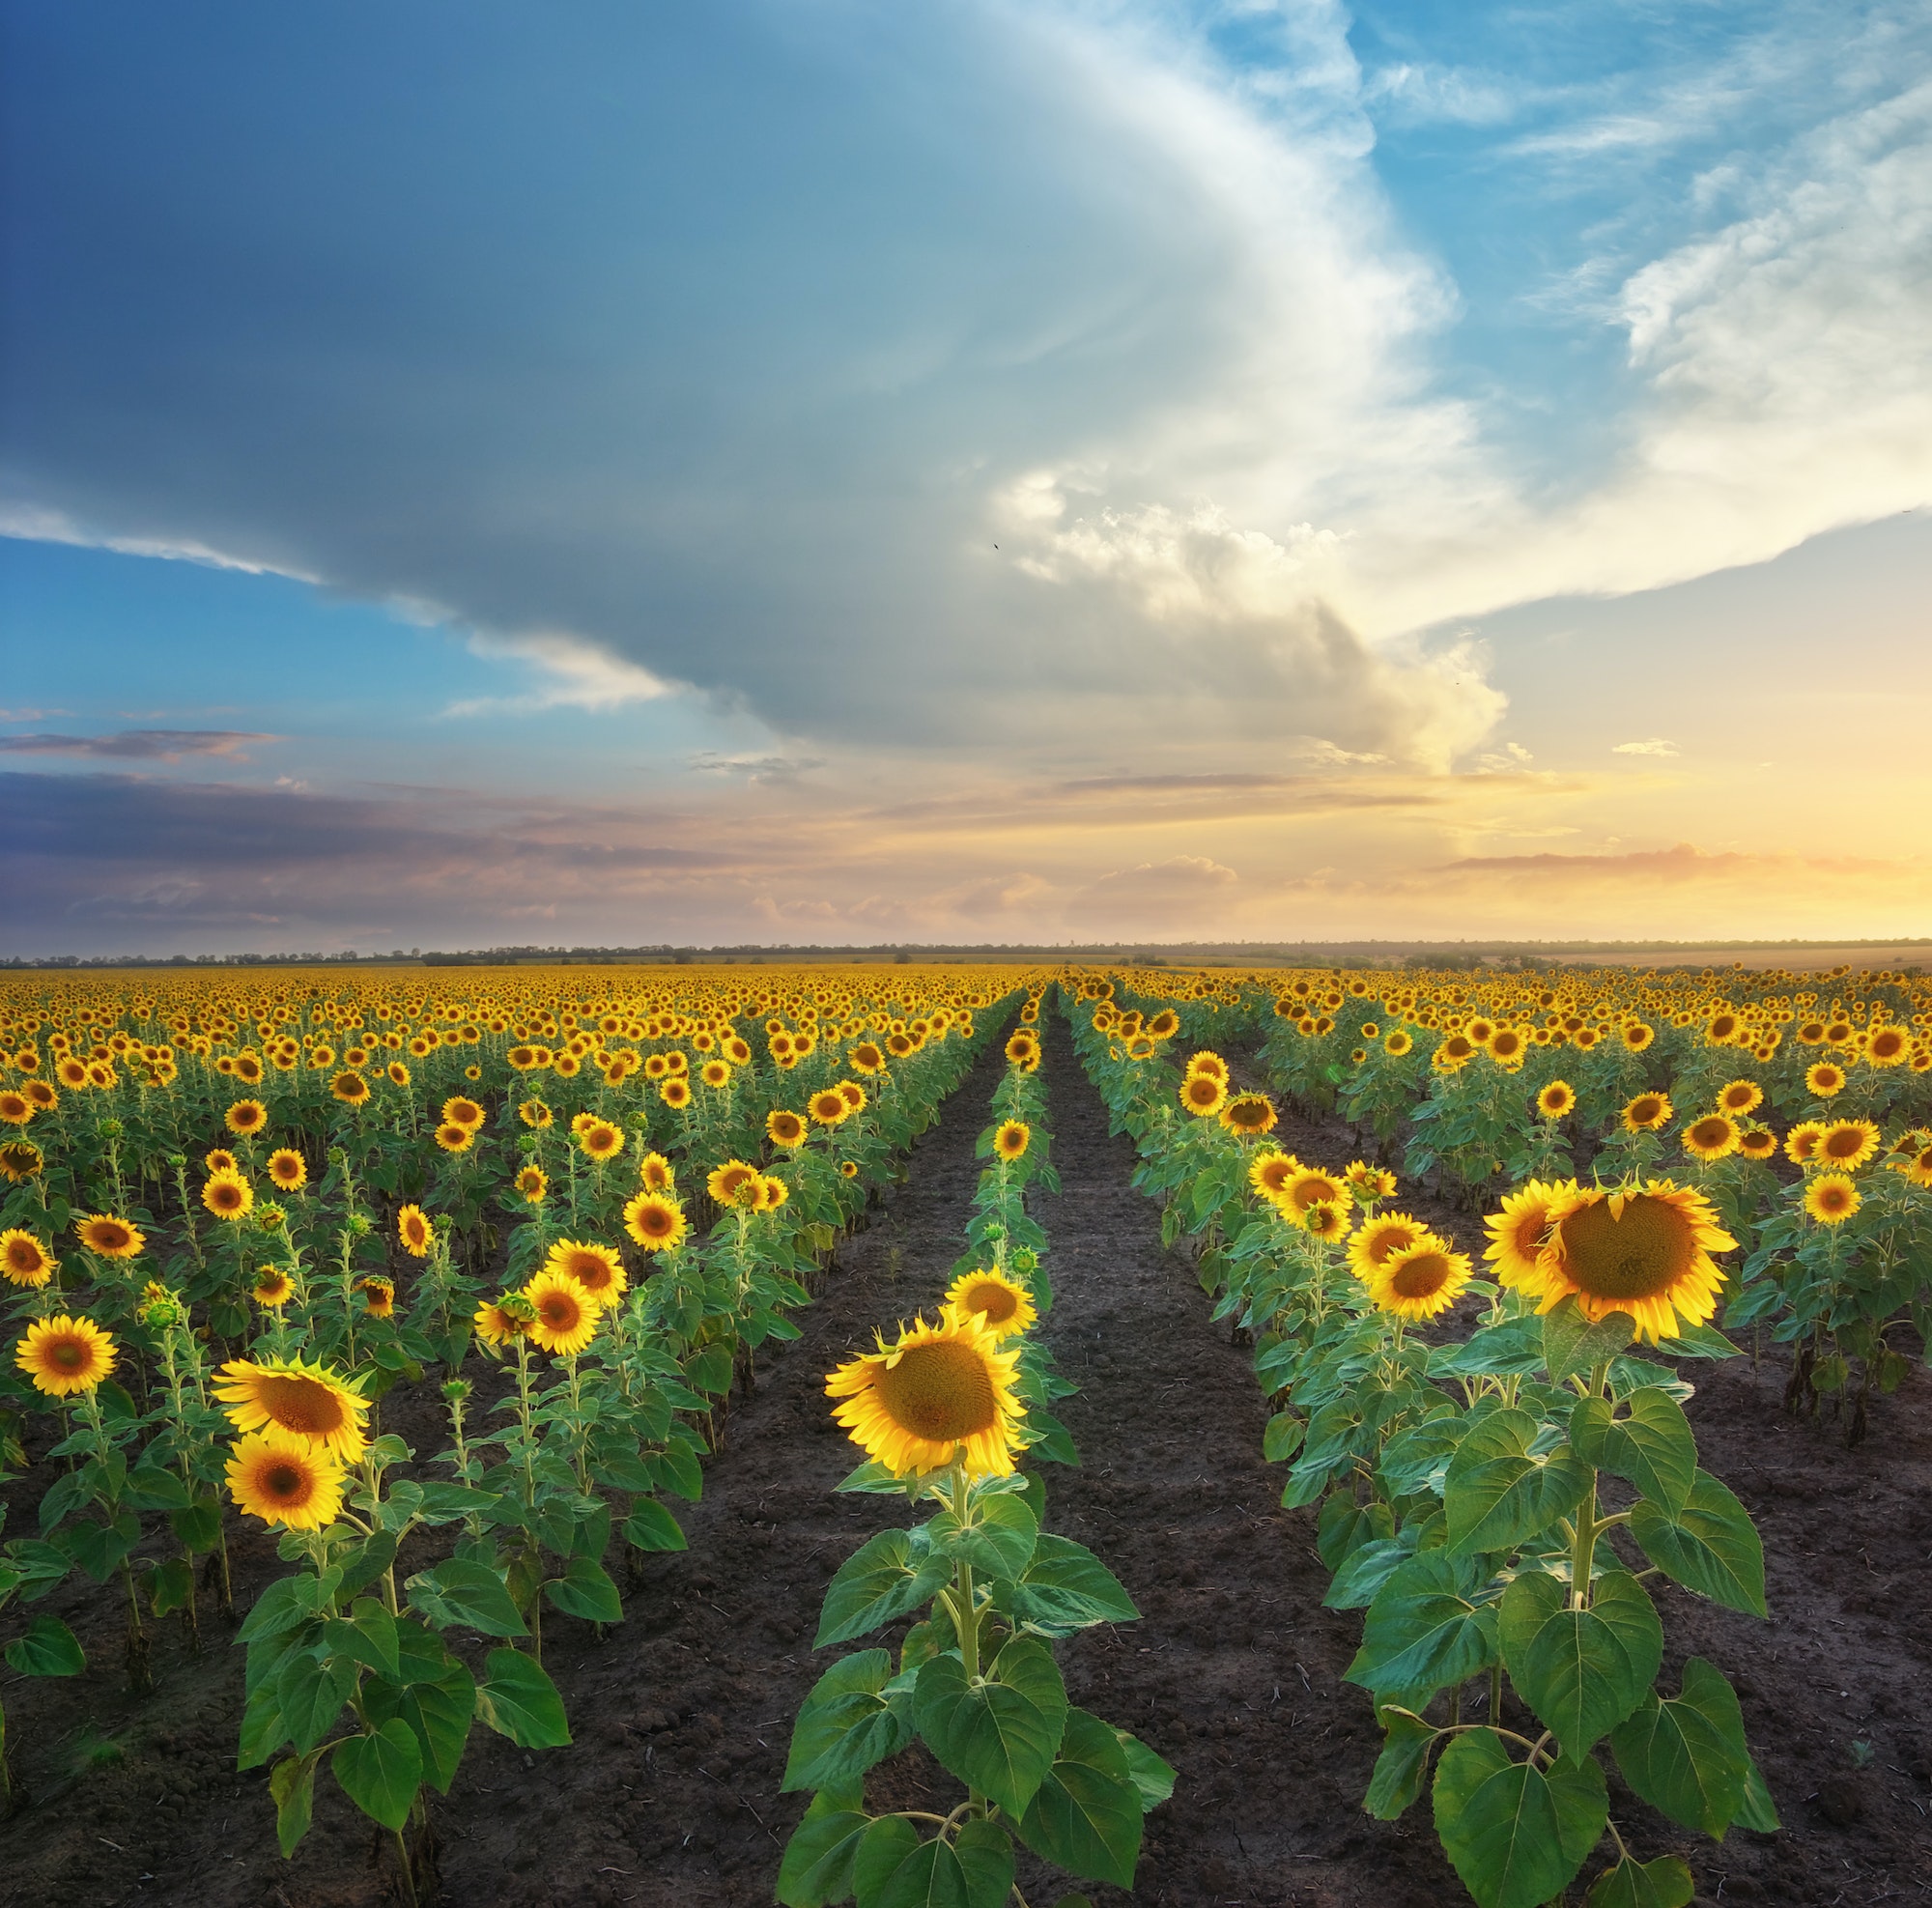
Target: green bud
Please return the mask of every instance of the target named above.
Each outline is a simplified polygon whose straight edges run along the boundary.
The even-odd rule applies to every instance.
[[[108,1139],[117,1139],[123,1135],[125,1128],[121,1120],[109,1117],[99,1122],[97,1131],[102,1137]]]
[[[356,1212],[350,1215],[348,1222],[348,1228],[353,1237],[359,1239],[368,1236],[373,1229],[373,1221],[366,1213]]]
[[[446,1381],[441,1387],[441,1395],[450,1404],[459,1404],[467,1400],[471,1395],[472,1387],[469,1381],[457,1376]]]

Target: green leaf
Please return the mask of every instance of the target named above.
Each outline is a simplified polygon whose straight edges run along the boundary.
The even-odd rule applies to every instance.
[[[1655,1694],[1612,1734],[1612,1747],[1621,1772],[1633,1790],[1679,1824],[1721,1838],[1744,1805],[1749,1761],[1739,1702],[1725,1677],[1707,1661],[1693,1656],[1685,1663],[1679,1696],[1660,1699]]]
[[[1755,1833],[1770,1834],[1777,1832],[1781,1825],[1776,1806],[1758,1765],[1747,1756],[1744,1798],[1733,1819],[1734,1825]]]
[[[1323,1503],[1318,1522],[1317,1551],[1323,1564],[1334,1573],[1362,1546],[1393,1537],[1395,1521],[1388,1505],[1375,1500],[1358,1505],[1350,1495],[1338,1492]]]
[[[282,1856],[288,1860],[308,1831],[311,1822],[316,1754],[308,1753],[283,1759],[270,1772],[270,1790],[276,1807],[277,1838]]]
[[[159,1510],[178,1511],[190,1509],[190,1497],[179,1474],[170,1469],[143,1464],[128,1472],[122,1501],[139,1510],[155,1511]]]
[[[1411,1557],[1394,1572],[1369,1608],[1361,1647],[1344,1678],[1373,1691],[1378,1704],[1420,1710],[1436,1690],[1457,1684],[1490,1667],[1496,1654],[1496,1613],[1493,1606],[1473,1601],[1485,1581],[1479,1569],[1437,1549]]]
[[[1413,1543],[1399,1537],[1365,1543],[1351,1552],[1336,1572],[1322,1600],[1324,1607],[1335,1609],[1362,1609],[1371,1605],[1390,1576],[1416,1552]]]
[[[1292,1412],[1285,1410],[1276,1413],[1269,1419],[1264,1436],[1264,1459],[1268,1463],[1285,1462],[1293,1458],[1301,1445],[1306,1432],[1306,1423]]]
[[[1762,1617],[1767,1615],[1762,1544],[1747,1513],[1732,1493],[1715,1477],[1699,1469],[1681,1509],[1671,1514],[1646,1497],[1634,1506],[1629,1529],[1653,1564],[1681,1584],[1726,1607]]]
[[[273,1681],[257,1686],[248,1695],[241,1724],[236,1768],[244,1771],[261,1766],[288,1740],[288,1730],[282,1720]]]
[[[186,1557],[176,1556],[165,1560],[144,1574],[143,1586],[148,1593],[152,1612],[157,1619],[190,1604],[194,1595],[194,1576],[192,1564]]]
[[[407,1686],[374,1680],[364,1688],[363,1705],[369,1721],[379,1723],[397,1718],[410,1727],[415,1737],[423,1762],[424,1778],[446,1796],[459,1767],[476,1710],[476,1686],[468,1668],[454,1657],[446,1657],[447,1674],[438,1682],[412,1682]]]
[[[491,1727],[525,1749],[561,1747],[571,1741],[563,1705],[553,1682],[535,1659],[508,1648],[492,1649],[486,1660],[486,1679],[475,1691],[476,1715]]]
[[[933,1552],[951,1560],[966,1562],[984,1578],[1011,1580],[1023,1575],[1032,1557],[1038,1535],[1038,1522],[1030,1505],[1018,1495],[1003,1494],[989,1496],[976,1495],[970,1507],[974,1521],[963,1528],[950,1510],[936,1514],[923,1528]]]
[[[895,1529],[879,1532],[842,1564],[827,1590],[814,1648],[844,1641],[866,1634],[929,1601],[952,1574],[950,1559],[931,1551],[922,1532]]]
[[[47,1614],[34,1616],[23,1634],[5,1647],[5,1662],[18,1673],[32,1677],[64,1677],[80,1673],[85,1668],[85,1656],[76,1638],[63,1622]]]
[[[324,1741],[355,1688],[358,1666],[354,1657],[317,1654],[314,1650],[297,1649],[286,1658],[275,1682],[276,1699],[290,1737],[298,1751],[306,1752]]]
[[[1126,1756],[1130,1774],[1140,1797],[1140,1804],[1144,1814],[1171,1799],[1177,1779],[1177,1771],[1147,1745],[1127,1731],[1115,1729]]]
[[[1075,1876],[1131,1888],[1142,1837],[1143,1809],[1124,1751],[1112,1727],[1079,1708],[1067,1711],[1063,1737],[1054,1760],[1026,1809],[1018,1831],[1036,1853]]]
[[[1607,1793],[1600,1765],[1592,1758],[1574,1768],[1544,1770],[1512,1761],[1498,1734],[1482,1727],[1457,1736],[1440,1756],[1432,1794],[1438,1836],[1460,1878],[1481,1908],[1538,1908],[1568,1886],[1602,1836],[1607,1819]]]
[[[1550,1384],[1560,1384],[1571,1376],[1586,1374],[1620,1353],[1632,1343],[1635,1328],[1632,1315],[1615,1311],[1594,1324],[1589,1323],[1573,1295],[1565,1297],[1543,1321],[1543,1350]]]
[[[1384,1746],[1377,1760],[1364,1805],[1367,1811],[1380,1820],[1395,1820],[1420,1798],[1427,1783],[1431,1751],[1440,1731],[1408,1710],[1387,1707],[1378,1712],[1385,1728]]]
[[[1574,1763],[1642,1703],[1661,1666],[1663,1639],[1661,1622],[1646,1590],[1627,1571],[1607,1571],[1592,1584],[1589,1609],[1570,1609],[1569,1585],[1543,1572],[1524,1572],[1510,1584],[1500,1604],[1498,1631],[1503,1660],[1514,1688],[1556,1736],[1565,1758]]]
[[[795,1723],[781,1791],[851,1787],[874,1764],[898,1751],[912,1739],[912,1727],[902,1709],[882,1693],[894,1678],[890,1652],[875,1648],[842,1659],[821,1677],[802,1706]]]
[[[854,1796],[828,1789],[816,1796],[785,1847],[777,1883],[777,1899],[787,1908],[825,1908],[847,1899],[853,1892],[853,1868],[858,1846],[871,1823]]]
[[[414,1734],[400,1719],[391,1719],[370,1733],[351,1738],[337,1746],[331,1758],[331,1770],[341,1787],[364,1813],[391,1830],[400,1831],[406,1823],[423,1774],[422,1756]]]
[[[436,1481],[424,1484],[416,1514],[422,1523],[433,1525],[448,1524],[472,1513],[485,1515],[502,1500],[497,1495],[475,1490],[448,1482]]]
[[[498,1572],[475,1560],[456,1557],[407,1580],[410,1605],[434,1628],[464,1627],[491,1637],[523,1637],[529,1632]]]
[[[1585,1908],[1688,1908],[1695,1893],[1694,1880],[1687,1865],[1678,1856],[1666,1855],[1643,1865],[1627,1856],[1598,1879],[1587,1894]]]
[[[1499,1409],[1471,1426],[1450,1460],[1445,1478],[1444,1504],[1451,1552],[1461,1554],[1507,1552],[1550,1527],[1581,1501],[1591,1482],[1589,1470],[1566,1448],[1543,1457],[1530,1454],[1538,1429],[1537,1420],[1524,1410]]]
[[[1141,1614],[1117,1578],[1088,1548],[1067,1539],[1042,1532],[1037,1539],[1030,1564],[1012,1589],[1011,1608],[1017,1625],[1042,1635],[1060,1637],[1100,1623],[1135,1621]]]
[[[888,1816],[874,1821],[859,1844],[853,1878],[858,1908],[1002,1908],[1012,1887],[1013,1864],[1010,1841],[1006,1833],[988,1821],[968,1820],[953,1842],[922,1841],[916,1830],[901,1817]]]
[[[355,1605],[352,1619],[330,1618],[324,1625],[324,1639],[329,1651],[344,1655],[391,1679],[401,1679],[401,1669],[396,1619],[375,1599],[362,1599]]]
[[[1697,1471],[1695,1439],[1680,1405],[1660,1387],[1648,1386],[1629,1394],[1629,1417],[1615,1418],[1610,1401],[1596,1397],[1579,1400],[1570,1414],[1570,1443],[1584,1463],[1629,1481],[1652,1501],[1673,1514],[1684,1509]]]
[[[547,1581],[544,1586],[546,1596],[559,1609],[587,1620],[608,1624],[622,1621],[624,1612],[617,1587],[600,1563],[588,1556],[572,1557],[563,1577]]]
[[[340,1591],[352,1595],[384,1576],[394,1562],[400,1542],[394,1530],[378,1529],[342,1561]]]
[[[697,1391],[714,1395],[722,1395],[729,1390],[733,1375],[733,1348],[724,1343],[714,1343],[701,1349],[685,1361],[684,1370],[687,1381]]]
[[[218,1500],[209,1499],[195,1502],[187,1508],[171,1512],[169,1519],[171,1528],[186,1549],[197,1554],[213,1550],[219,1541],[221,1529],[221,1512]]]
[[[969,1786],[980,1790],[1015,1817],[1021,1815],[1051,1764],[1068,1712],[1064,1682],[1051,1655],[1039,1641],[1023,1636],[1009,1638],[981,1681],[969,1683],[962,1662],[951,1653],[930,1659],[919,1670],[914,1699],[916,1724],[940,1763]]]
[[[646,1552],[672,1552],[686,1550],[688,1541],[673,1515],[654,1497],[639,1497],[633,1502],[630,1514],[622,1527],[625,1540],[635,1548]]]
[[[1524,1376],[1543,1368],[1544,1358],[1542,1322],[1533,1317],[1506,1321],[1475,1332],[1463,1343],[1431,1349],[1428,1370],[1432,1378],[1460,1378],[1479,1376]]]

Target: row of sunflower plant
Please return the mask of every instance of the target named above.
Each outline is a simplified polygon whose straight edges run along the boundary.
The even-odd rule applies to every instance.
[[[9,1374],[15,1461],[33,1404],[63,1418],[42,1461],[63,1467],[39,1500],[40,1534],[0,1551],[0,1606],[43,1600],[76,1569],[123,1597],[130,1681],[151,1686],[153,1623],[179,1609],[195,1643],[197,1571],[228,1602],[230,1532],[219,1494],[277,1533],[283,1575],[248,1609],[240,1767],[267,1765],[285,1855],[307,1832],[318,1768],[396,1837],[406,1882],[422,1873],[429,1846],[426,1788],[446,1793],[475,1721],[532,1750],[569,1740],[562,1703],[540,1660],[545,1607],[601,1624],[622,1619],[622,1597],[603,1562],[614,1531],[637,1552],[683,1547],[665,1496],[696,1497],[722,1398],[765,1340],[797,1335],[787,1318],[836,1239],[973,1062],[991,992],[825,1025],[801,991],[766,1021],[763,1068],[715,994],[708,1012],[605,1013],[655,1049],[637,1067],[603,1052],[590,1096],[573,1065],[533,1090],[529,1026],[483,1013],[503,1051],[469,1061],[434,1114],[353,1091],[227,1098],[231,1053],[89,1084],[98,1105],[29,1077],[18,1096],[36,1106],[34,1139],[16,1141],[0,1263],[26,1322]],[[428,1462],[380,1423],[384,1399],[438,1373],[448,1446]],[[9,1665],[28,1675],[77,1674],[85,1656],[67,1623],[41,1612],[6,1646]],[[704,1071],[710,1052],[743,1050],[704,1116],[692,1113],[682,1039]],[[219,1132],[196,1195],[179,1149],[195,1124]],[[95,998],[73,1019],[94,1034],[155,1011]],[[714,1222],[700,1238],[678,1188],[682,1173]],[[662,1080],[650,1097],[622,1097],[631,1071]],[[465,1636],[495,1645],[477,1666],[451,1645]],[[8,1031],[43,1032],[43,1014],[27,1011]],[[412,1147],[425,1172],[388,1173]],[[63,1222],[80,1249],[56,1252]]]
[[[1270,1083],[1310,1113],[1342,1112],[1369,1145],[1400,1155],[1405,1173],[1479,1208],[1501,1187],[1583,1175],[1608,1184],[1661,1171],[1705,1194],[1746,1255],[1725,1293],[1724,1323],[1794,1347],[1787,1403],[1815,1416],[1829,1400],[1855,1444],[1867,1433],[1871,1401],[1903,1382],[1912,1341],[1932,1357],[1932,990],[1921,978],[1889,970],[1818,978],[1778,972],[1661,975],[1595,969],[1557,974],[1301,973],[1222,979],[1172,1000],[1173,982],[1127,975],[1112,1010],[1137,1022],[1179,1010],[1189,1037],[1258,1046],[1258,1065]]]
[[[1680,1825],[1719,1838],[1734,1825],[1769,1833],[1777,1817],[1746,1742],[1737,1695],[1716,1666],[1689,1657],[1674,1691],[1660,1685],[1664,1632],[1647,1583],[1661,1576],[1730,1609],[1765,1615],[1763,1551],[1747,1512],[1723,1484],[1701,1468],[1675,1371],[1633,1353],[1637,1340],[1678,1358],[1731,1354],[1710,1324],[1722,1278],[1713,1256],[1735,1245],[1703,1192],[1635,1176],[1609,1185],[1527,1182],[1490,1222],[1489,1279],[1447,1238],[1388,1204],[1395,1176],[1362,1160],[1338,1173],[1302,1162],[1268,1140],[1278,1115],[1264,1094],[1229,1095],[1227,1063],[1204,1050],[1178,1070],[1121,1033],[1119,1009],[1089,999],[1073,1014],[1083,1059],[1101,1093],[1129,1122],[1171,1214],[1220,1239],[1202,1279],[1226,1316],[1254,1333],[1260,1381],[1279,1406],[1265,1432],[1265,1456],[1291,1465],[1284,1505],[1318,1507],[1317,1550],[1332,1576],[1327,1605],[1365,1610],[1363,1642],[1346,1676],[1371,1694],[1385,1739],[1364,1805],[1390,1821],[1429,1795],[1438,1838],[1463,1883],[1483,1908],[1536,1908],[1606,1858],[1587,1889],[1592,1908],[1683,1908],[1694,1892],[1690,1867],[1674,1853],[1641,1860],[1609,1811],[1606,1756],[1632,1791]],[[1466,1336],[1424,1338],[1460,1298],[1485,1305]]]
[[[980,1908],[1025,1901],[1015,1884],[1015,1842],[1076,1878],[1132,1887],[1146,1814],[1172,1795],[1175,1771],[1131,1734],[1070,1703],[1051,1645],[1087,1628],[1139,1617],[1128,1593],[1094,1552],[1045,1530],[1044,1461],[1078,1462],[1068,1438],[1043,1405],[1068,1391],[1033,1328],[1051,1305],[1046,1235],[1024,1202],[1028,1185],[1059,1189],[1049,1153],[1037,991],[1024,1005],[977,1152],[983,1160],[964,1254],[930,1324],[922,1317],[829,1375],[836,1416],[867,1457],[840,1488],[935,1507],[923,1522],[878,1531],[844,1562],[827,1589],[814,1647],[855,1642],[891,1625],[907,1624],[896,1651],[878,1645],[842,1656],[816,1683],[794,1724],[783,1787],[814,1794],[783,1855],[777,1894],[787,1908],[812,1908],[855,1898],[859,1908],[908,1908],[936,1901]],[[867,1772],[918,1741],[965,1791],[949,1809],[872,1809],[866,1798]]]

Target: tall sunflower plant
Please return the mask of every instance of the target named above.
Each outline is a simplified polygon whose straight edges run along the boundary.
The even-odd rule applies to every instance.
[[[1136,1738],[1070,1703],[1051,1644],[1095,1624],[1133,1621],[1139,1613],[1113,1573],[1086,1547],[1041,1530],[1045,1490],[1037,1473],[1022,1474],[1018,1331],[989,1324],[985,1314],[947,1304],[936,1325],[920,1321],[830,1375],[838,1418],[867,1456],[866,1486],[935,1508],[922,1524],[880,1531],[845,1561],[828,1588],[814,1647],[829,1648],[891,1629],[898,1640],[844,1655],[817,1681],[794,1725],[782,1787],[814,1793],[782,1856],[777,1894],[790,1908],[854,1901],[864,1908],[937,1899],[988,1908],[1015,1899],[1015,1841],[1073,1877],[1131,1887],[1147,1813],[1171,1796],[1175,1772]],[[890,1809],[867,1796],[868,1772],[920,1741],[960,1787],[929,1808]]]

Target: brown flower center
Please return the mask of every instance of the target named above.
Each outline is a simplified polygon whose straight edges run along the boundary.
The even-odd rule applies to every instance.
[[[297,1375],[271,1374],[258,1378],[254,1382],[260,1406],[272,1421],[285,1430],[311,1437],[326,1437],[344,1429],[348,1422],[348,1410],[332,1388],[312,1379]]]
[[[1624,1202],[1621,1217],[1613,1215],[1609,1199],[1599,1200],[1576,1211],[1561,1223],[1560,1241],[1565,1267],[1573,1281],[1585,1293],[1598,1299],[1643,1298],[1665,1293],[1690,1267],[1694,1254],[1690,1224],[1675,1206],[1648,1194],[1635,1194]]]
[[[895,1364],[881,1366],[873,1383],[893,1421],[914,1435],[936,1441],[957,1441],[993,1428],[998,1414],[993,1386],[983,1359],[967,1346],[943,1341],[921,1344],[906,1351]]]

